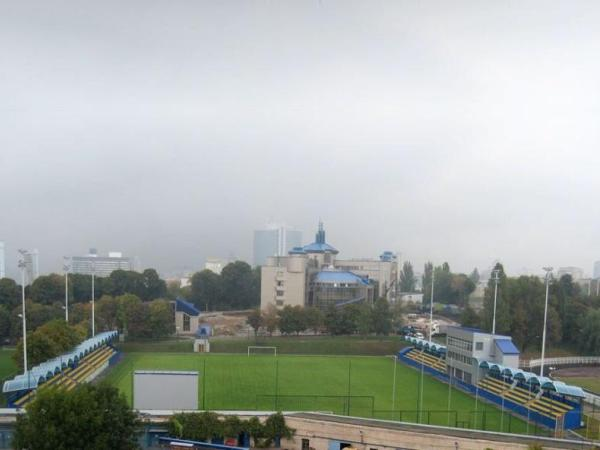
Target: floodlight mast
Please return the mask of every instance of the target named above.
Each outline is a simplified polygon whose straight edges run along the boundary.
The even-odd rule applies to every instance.
[[[68,263],[69,259],[68,257],[63,257],[64,261],[63,268],[65,275],[65,320],[68,325],[69,318],[68,315],[69,310],[68,301],[68,274],[71,267]]]
[[[27,340],[26,317],[25,294],[25,270],[26,266],[25,257],[28,253],[27,250],[19,249],[18,251],[21,255],[18,262],[18,266],[21,271],[22,305],[22,321],[23,343],[23,362],[24,374],[28,374],[27,353]]]
[[[495,336],[496,332],[496,317],[497,301],[497,297],[499,278],[500,269],[496,269],[493,272],[492,271],[495,283],[494,300],[493,315],[492,332],[492,336]]]
[[[547,316],[549,293],[549,286],[552,275],[553,267],[543,267],[543,270],[546,272],[545,277],[546,290],[545,297],[544,320],[543,325],[542,342],[541,357],[540,372],[540,376],[543,376],[544,372],[545,348],[546,337],[547,321]]]

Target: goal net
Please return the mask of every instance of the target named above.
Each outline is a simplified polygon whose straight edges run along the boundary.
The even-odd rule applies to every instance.
[[[255,355],[270,355],[277,356],[277,347],[273,346],[248,346],[248,356]]]

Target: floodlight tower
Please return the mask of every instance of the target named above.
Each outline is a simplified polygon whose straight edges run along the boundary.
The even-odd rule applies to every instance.
[[[495,336],[496,328],[496,318],[497,300],[498,286],[500,278],[499,277],[500,271],[499,269],[495,269],[492,273],[493,275],[493,279],[495,282],[494,300],[493,313],[492,334],[494,336]]]
[[[546,335],[547,323],[547,316],[549,293],[549,286],[552,276],[553,267],[543,267],[543,270],[546,272],[545,277],[546,290],[545,297],[544,319],[543,326],[542,342],[541,357],[540,372],[540,376],[543,376],[544,370],[545,348]]]
[[[25,277],[26,261],[25,256],[29,253],[23,249],[19,249],[18,251],[21,255],[18,262],[18,266],[21,271],[21,279],[22,301],[22,314],[21,312],[22,320],[23,344],[23,362],[24,374],[28,374],[27,355],[27,341],[26,318],[25,295]]]
[[[69,258],[67,257],[63,257],[64,261],[63,268],[65,276],[65,320],[68,324],[69,319],[68,315],[69,311],[68,296],[68,274],[71,267],[68,263],[69,263]]]

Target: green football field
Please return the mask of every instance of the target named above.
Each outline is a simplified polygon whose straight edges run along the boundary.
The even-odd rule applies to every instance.
[[[211,410],[272,410],[295,411],[323,411],[356,416],[465,427],[499,431],[502,427],[503,431],[520,433],[528,431],[524,421],[506,414],[502,417],[500,410],[455,389],[450,392],[447,385],[424,375],[421,415],[418,411],[421,373],[400,363],[396,364],[395,385],[395,399],[393,399],[394,381],[394,360],[389,357],[305,356],[281,356],[225,354],[143,353],[129,353],[106,375],[106,380],[120,389],[131,403],[134,370],[192,370],[200,372],[199,408]],[[534,426],[530,425],[529,432],[534,433]]]

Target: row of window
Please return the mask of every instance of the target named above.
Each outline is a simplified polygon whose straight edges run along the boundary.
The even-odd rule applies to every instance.
[[[471,351],[472,351],[473,347],[472,342],[462,339],[451,336],[448,336],[448,347],[453,347],[464,350]]]
[[[448,351],[447,354],[447,358],[450,359],[461,362],[468,365],[472,365],[473,363],[473,358],[457,353],[452,351]]]

